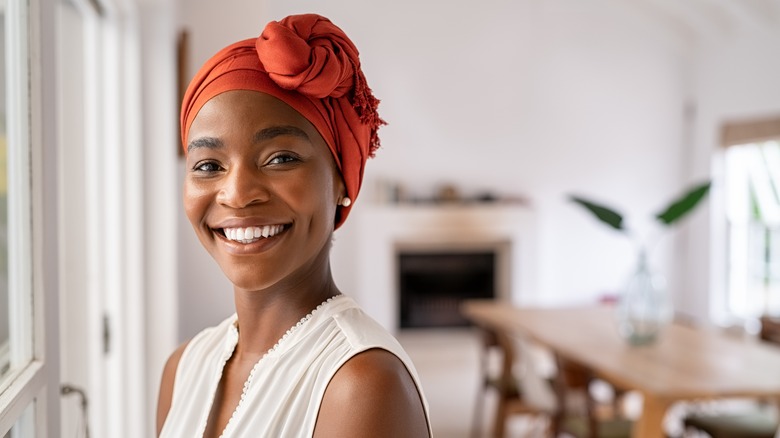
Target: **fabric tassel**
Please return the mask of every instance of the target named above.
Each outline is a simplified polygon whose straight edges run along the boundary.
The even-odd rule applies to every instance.
[[[379,127],[388,124],[378,115],[378,107],[380,100],[375,97],[367,84],[365,77],[359,67],[355,66],[354,69],[356,73],[354,79],[354,92],[352,102],[355,109],[363,124],[370,126],[371,130],[371,137],[369,143],[369,156],[373,158],[381,143],[378,134]]]

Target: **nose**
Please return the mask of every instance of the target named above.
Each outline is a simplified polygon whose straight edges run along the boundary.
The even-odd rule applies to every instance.
[[[225,206],[232,208],[243,208],[253,204],[267,202],[270,197],[267,181],[267,177],[252,163],[233,166],[224,177],[219,191],[217,195],[217,202]]]

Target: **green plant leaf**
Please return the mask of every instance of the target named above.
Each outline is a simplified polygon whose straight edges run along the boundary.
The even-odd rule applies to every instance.
[[[615,229],[620,231],[624,230],[622,222],[623,222],[623,218],[621,214],[608,207],[591,202],[580,197],[574,196],[570,196],[570,200],[581,205],[591,212],[600,220]]]
[[[711,186],[711,182],[708,182],[695,186],[679,198],[675,200],[662,212],[656,215],[657,219],[667,227],[678,221],[692,211],[707,194]]]

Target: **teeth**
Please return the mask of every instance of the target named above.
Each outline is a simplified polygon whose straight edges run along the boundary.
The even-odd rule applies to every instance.
[[[262,227],[230,228],[224,228],[223,230],[226,237],[230,240],[246,244],[254,242],[262,238],[272,237],[282,231],[284,227],[283,225],[267,225]]]

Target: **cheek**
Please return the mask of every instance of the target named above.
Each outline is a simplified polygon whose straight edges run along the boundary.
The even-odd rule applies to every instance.
[[[183,187],[183,205],[185,213],[192,225],[195,227],[201,222],[207,205],[206,195],[203,190],[199,188],[191,182],[186,181]]]
[[[295,177],[278,185],[278,189],[286,193],[287,202],[295,204],[295,209],[299,211],[305,211],[312,216],[326,218],[328,222],[335,214],[337,201],[336,196],[335,182],[337,181],[328,168],[323,166],[309,173],[304,177]]]
[[[330,196],[326,181],[320,178],[316,178],[311,175],[308,178],[285,181],[279,181],[275,184],[274,191],[289,204],[299,211],[306,211],[310,213],[321,209],[327,203]]]
[[[343,190],[340,189],[341,183],[341,177],[335,169],[331,168],[325,168],[320,175],[319,192],[319,196],[322,203],[323,203],[327,210],[335,214],[335,212],[340,195]]]

